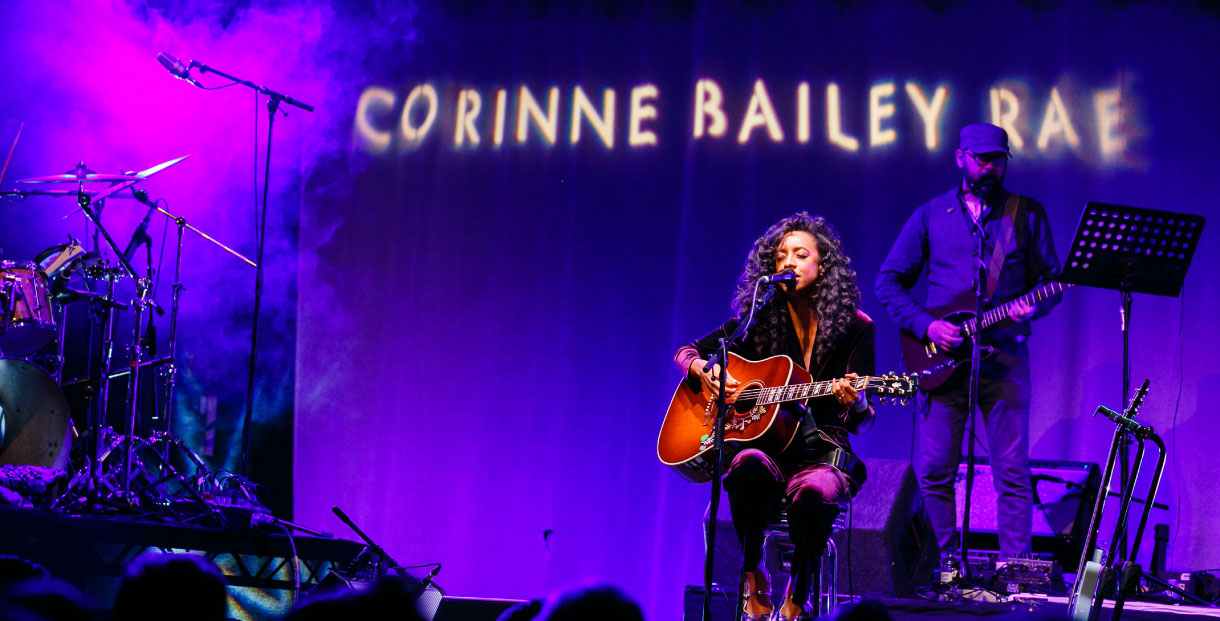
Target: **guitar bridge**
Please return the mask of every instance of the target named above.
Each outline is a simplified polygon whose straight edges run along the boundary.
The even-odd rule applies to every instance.
[[[765,415],[767,410],[767,406],[759,405],[751,409],[745,415],[739,416],[735,416],[725,423],[725,431],[726,435],[732,432],[742,432],[751,424],[762,419]],[[711,447],[714,443],[714,439],[710,432],[703,435],[700,439],[700,451],[705,450]]]

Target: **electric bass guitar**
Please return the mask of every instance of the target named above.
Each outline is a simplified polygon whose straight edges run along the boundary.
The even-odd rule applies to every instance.
[[[833,380],[813,382],[810,375],[787,356],[775,356],[759,361],[751,361],[730,352],[728,368],[740,384],[725,421],[725,449],[739,450],[748,446],[776,455],[787,447],[794,438],[800,421],[780,405],[784,403],[830,395]],[[698,382],[687,379],[680,382],[671,401],[658,437],[658,458],[694,484],[709,482],[713,478],[714,457],[706,454],[714,448],[714,429],[717,395]],[[895,399],[906,398],[915,392],[917,380],[913,375],[865,376],[849,380],[857,391]]]
[[[922,339],[905,329],[900,331],[900,343],[903,362],[908,372],[920,374],[919,389],[923,391],[932,391],[944,384],[959,370],[968,364],[972,354],[971,337],[1009,317],[1010,310],[1019,302],[1034,305],[1075,285],[1053,282],[1038,287],[1019,297],[984,311],[981,317],[976,316],[974,295],[969,291],[947,305],[928,308],[929,314],[941,320],[948,321],[961,327],[964,338],[958,346],[951,349],[943,349],[926,338]],[[980,353],[980,358],[984,359],[992,354],[993,348],[985,347]]]

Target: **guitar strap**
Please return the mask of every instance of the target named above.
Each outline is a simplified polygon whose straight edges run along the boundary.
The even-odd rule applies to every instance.
[[[832,438],[819,428],[813,418],[811,410],[805,407],[800,426],[807,446],[812,447],[819,446],[831,448],[817,457],[814,462],[829,465],[852,478],[859,485],[863,484],[866,477],[866,471],[861,460],[857,456],[837,445]]]
[[[1017,216],[1022,198],[1016,194],[1009,194],[1005,204],[1004,213],[1001,219],[999,235],[993,248],[993,252],[987,268],[988,276],[986,291],[986,299],[991,299],[997,287],[1000,273],[1003,267],[1006,254],[1014,245],[1018,220]]]
[[[829,465],[852,478],[857,485],[862,485],[866,477],[866,471],[862,466],[864,465],[859,458],[845,449],[837,446],[821,457],[818,461],[825,464]]]

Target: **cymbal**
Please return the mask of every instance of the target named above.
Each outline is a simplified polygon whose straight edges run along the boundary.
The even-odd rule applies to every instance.
[[[41,190],[33,189],[31,190],[0,190],[0,197],[6,197],[19,199],[23,199],[32,196],[70,196],[74,197],[78,195],[78,192],[74,190]],[[86,192],[86,194],[94,194],[97,192]]]
[[[117,182],[135,180],[139,180],[143,178],[133,175],[128,175],[118,174],[73,172],[57,175],[34,177],[16,180],[17,183],[42,183]]]

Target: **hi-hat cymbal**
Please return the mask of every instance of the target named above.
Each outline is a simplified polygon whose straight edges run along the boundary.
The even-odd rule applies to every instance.
[[[23,199],[32,196],[57,196],[55,197],[68,196],[75,197],[80,194],[75,190],[48,190],[33,189],[29,190],[0,190],[0,197],[5,197],[13,199]],[[92,191],[84,192],[91,195],[97,193]]]
[[[143,178],[132,175],[97,173],[76,173],[74,172],[57,175],[34,177],[17,180],[17,183],[63,183],[118,182],[134,180],[140,180]]]
[[[119,182],[139,179],[139,177],[123,174],[116,174],[98,173],[87,168],[82,160],[72,169],[60,175],[41,176],[18,180],[17,183],[73,183],[96,182]]]

